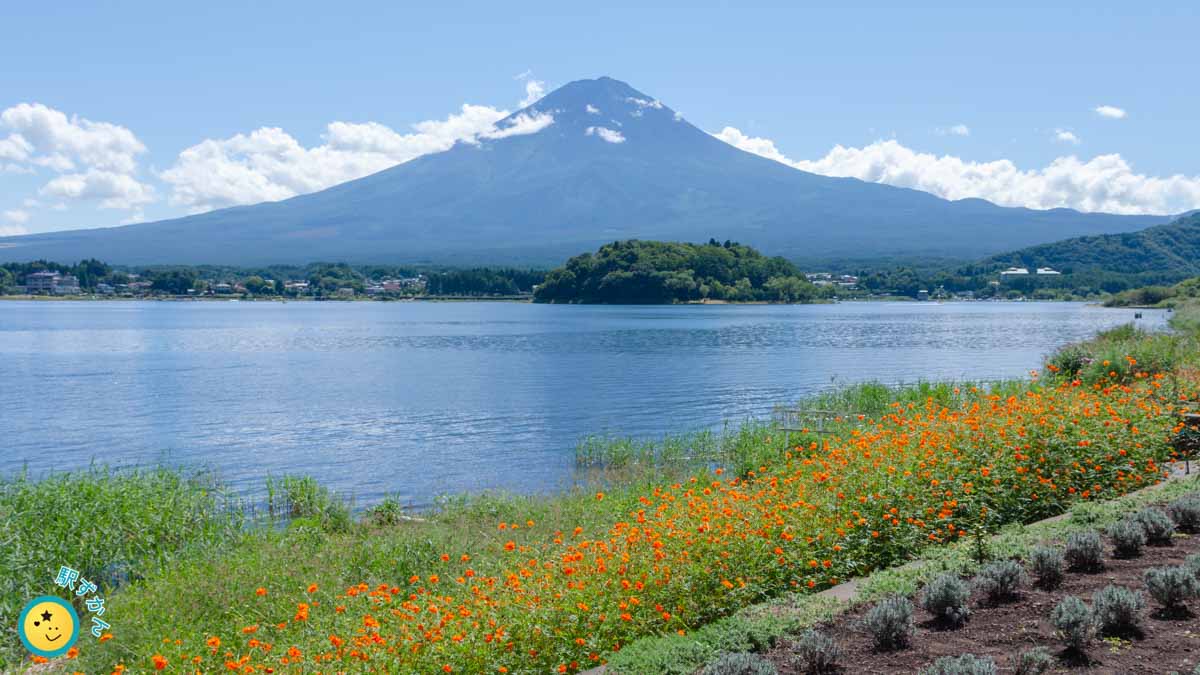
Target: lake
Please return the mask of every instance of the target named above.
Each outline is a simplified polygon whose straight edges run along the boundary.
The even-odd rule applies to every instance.
[[[497,488],[525,491],[552,490],[570,483],[576,442],[590,433],[652,437],[769,415],[772,407],[839,384],[868,380],[896,383],[927,379],[994,379],[1024,375],[1056,347],[1134,319],[1134,312],[1072,303],[848,303],[828,305],[620,306],[551,306],[513,303],[19,302],[0,302],[0,474],[76,469],[95,463],[118,466],[164,464],[209,467],[241,491],[258,492],[266,475],[308,473],[364,505],[393,492],[413,506],[426,506],[439,494]],[[1163,326],[1164,313],[1143,310],[1142,325]]]

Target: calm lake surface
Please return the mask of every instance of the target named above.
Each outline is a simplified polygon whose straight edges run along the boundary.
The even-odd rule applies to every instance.
[[[554,306],[497,303],[0,302],[0,475],[82,468],[93,462],[118,466],[161,463],[212,468],[241,491],[258,492],[265,476],[304,472],[366,504],[394,491],[410,504],[425,507],[438,494],[496,488],[530,491],[558,489],[571,481],[575,444],[588,433],[651,437],[769,415],[771,407],[838,384],[875,379],[892,383],[928,379],[993,379],[1024,375],[1057,346],[1134,319],[1134,312],[1068,303],[854,303],[804,306]],[[1143,326],[1162,326],[1162,312],[1144,311]]]

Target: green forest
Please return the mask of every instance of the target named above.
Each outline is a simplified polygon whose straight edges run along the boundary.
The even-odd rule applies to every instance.
[[[604,245],[595,253],[586,253],[572,258],[564,265],[548,273],[544,283],[535,291],[534,302],[600,304],[663,304],[709,300],[731,301],[812,302],[824,297],[822,291],[808,281],[794,264],[781,257],[766,257],[751,247],[728,241],[721,243],[711,239],[707,244],[628,240]]]
[[[1124,291],[1109,298],[1104,304],[1111,307],[1133,306],[1138,307],[1174,307],[1190,301],[1200,299],[1200,276],[1191,278],[1170,286],[1153,285]]]

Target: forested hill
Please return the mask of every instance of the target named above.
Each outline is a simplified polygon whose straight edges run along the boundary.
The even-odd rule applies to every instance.
[[[751,247],[728,241],[722,244],[712,240],[705,244],[628,240],[604,245],[595,254],[587,253],[572,258],[563,266],[551,271],[535,293],[535,302],[601,304],[665,304],[706,300],[738,301],[812,302],[822,295],[792,263],[781,257],[766,257]]]
[[[984,267],[1000,267],[1013,266],[1033,268],[1048,266],[1067,273],[1096,269],[1163,279],[1179,279],[1200,274],[1200,213],[1193,212],[1170,223],[1128,233],[1078,237],[1030,247],[992,257],[979,264]]]

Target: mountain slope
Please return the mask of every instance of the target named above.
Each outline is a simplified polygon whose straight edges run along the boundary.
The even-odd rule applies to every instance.
[[[977,198],[952,202],[918,191],[806,173],[739,150],[694,127],[663,104],[617,80],[604,78],[572,82],[499,123],[496,137],[453,147],[354,181],[283,201],[221,210],[184,218],[99,230],[83,230],[0,239],[0,260],[99,258],[118,263],[201,263],[252,264],[338,260],[357,262],[552,263],[605,242],[627,238],[697,241],[732,239],[755,246],[772,255],[815,256],[932,255],[970,257],[1072,236],[1127,231],[1165,221],[1161,217],[1085,214],[1065,209],[1043,211],[1000,207]],[[515,133],[548,115],[554,122],[534,133]]]
[[[1048,266],[1065,272],[1074,272],[1093,269],[1128,274],[1153,274],[1178,278],[1200,275],[1200,213],[1193,212],[1170,223],[1134,232],[1073,238],[1026,248],[991,257],[980,264],[985,267],[1025,266],[1030,268]]]

